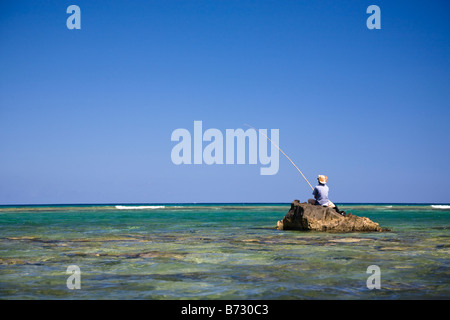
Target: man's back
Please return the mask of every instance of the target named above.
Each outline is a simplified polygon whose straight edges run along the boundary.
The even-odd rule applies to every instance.
[[[313,194],[316,200],[316,204],[327,206],[329,202],[328,195],[329,189],[327,185],[323,184],[320,184],[316,186],[313,192]]]

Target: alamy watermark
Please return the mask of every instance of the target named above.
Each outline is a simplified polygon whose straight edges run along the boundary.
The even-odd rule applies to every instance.
[[[374,289],[380,289],[381,287],[381,270],[379,266],[377,265],[371,265],[367,268],[366,273],[371,274],[368,278],[366,282],[366,284],[367,288],[371,290]]]
[[[68,289],[81,289],[81,272],[80,268],[76,265],[71,265],[67,267],[66,274],[70,274],[66,282],[66,285]]]
[[[366,273],[370,274],[366,281],[366,287],[371,290],[376,289],[381,289],[381,268],[377,265],[371,265],[367,267]],[[81,289],[81,271],[78,265],[71,265],[67,267],[66,274],[70,274],[66,281],[66,285],[68,289]]]
[[[77,29],[81,29],[81,10],[79,6],[75,5],[71,5],[67,7],[66,13],[71,14],[67,19],[66,21],[66,25],[69,30]]]
[[[172,148],[171,155],[171,159],[173,163],[177,165],[184,164],[205,164],[209,165],[216,164],[246,164],[246,154],[248,154],[248,164],[255,164],[259,163],[264,166],[260,168],[260,175],[275,175],[279,169],[279,150],[277,147],[279,144],[279,129],[270,129],[270,139],[272,143],[267,139],[268,133],[268,129],[258,129],[250,128],[244,131],[242,128],[234,129],[225,129],[225,136],[220,129],[210,128],[203,132],[203,121],[194,121],[193,135],[188,129],[180,128],[173,130],[171,137],[171,141],[179,142]],[[268,144],[270,144],[270,156],[268,150]]]
[[[366,13],[368,14],[372,14],[367,18],[366,23],[366,25],[369,30],[377,29],[381,29],[381,10],[379,6],[375,5],[371,5],[367,8]]]
[[[71,15],[66,19],[66,25],[69,30],[77,29],[81,29],[81,8],[77,5],[71,5],[66,8],[66,13]],[[371,15],[366,19],[366,24],[367,28],[371,30],[376,29],[381,29],[381,10],[379,6],[375,5],[371,5],[366,9],[366,13]]]

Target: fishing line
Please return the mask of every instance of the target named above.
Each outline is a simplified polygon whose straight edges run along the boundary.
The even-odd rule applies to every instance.
[[[281,148],[271,140],[268,136],[261,132],[259,130],[248,124],[244,124],[256,130],[262,135],[266,138],[275,146],[276,146],[279,151],[289,160],[300,173],[307,183],[308,183],[312,190],[314,190],[314,189],[310,183],[303,174],[302,172],[295,164],[285,152],[281,150]]]

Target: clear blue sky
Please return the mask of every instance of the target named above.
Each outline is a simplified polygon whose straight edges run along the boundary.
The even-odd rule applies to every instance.
[[[244,128],[247,122],[258,128],[280,129],[280,145],[314,185],[318,174],[327,174],[331,200],[335,202],[450,202],[450,86],[450,6],[448,1],[252,1],[238,0],[190,1],[84,1],[30,1],[15,0],[0,2],[0,204],[222,202],[290,202],[295,199],[305,200],[312,195],[310,188],[291,164],[280,154],[280,172],[272,176],[259,175],[260,165],[173,165],[170,155],[175,142],[170,139],[173,130],[184,127],[192,132],[194,120],[203,120],[203,128],[231,129]],[[68,30],[66,8],[72,4],[81,7],[81,30]],[[368,30],[366,8],[372,4],[381,7],[381,30]]]

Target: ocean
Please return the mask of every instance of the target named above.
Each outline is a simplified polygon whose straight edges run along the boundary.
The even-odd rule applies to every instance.
[[[450,204],[338,204],[340,208],[355,215],[367,217],[392,231],[377,233],[331,233],[276,230],[276,223],[283,218],[290,208],[290,203],[280,204],[131,204],[0,206],[0,299],[150,299],[154,300],[203,299],[251,300],[340,299],[350,300],[361,299],[450,299]],[[68,271],[69,266],[76,266],[79,271],[78,278]],[[69,283],[79,283],[79,289],[69,289]],[[373,272],[373,265],[378,269],[378,275]],[[368,284],[378,283],[379,289]]]

